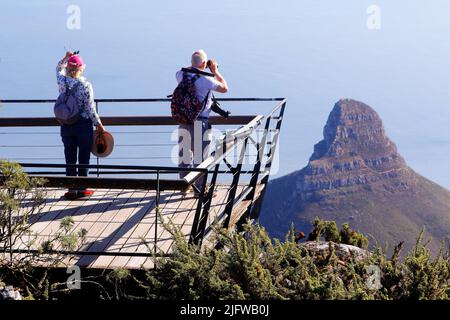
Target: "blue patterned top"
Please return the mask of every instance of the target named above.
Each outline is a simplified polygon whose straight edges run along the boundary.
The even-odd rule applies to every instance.
[[[86,78],[82,77],[77,78],[77,79],[67,76],[65,70],[67,62],[67,59],[63,59],[59,61],[56,69],[57,81],[59,93],[64,93],[68,85],[71,90],[77,83],[81,83],[78,87],[77,91],[74,94],[75,97],[79,102],[82,108],[81,116],[85,119],[91,119],[95,126],[101,124],[101,121],[96,111],[94,99],[94,94],[93,89],[91,83],[86,80]]]

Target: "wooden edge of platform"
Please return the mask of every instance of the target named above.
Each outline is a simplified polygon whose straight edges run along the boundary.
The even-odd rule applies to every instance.
[[[146,190],[157,190],[158,187],[160,191],[168,190],[184,191],[191,185],[184,179],[177,180],[175,179],[146,179],[124,178],[73,177],[61,176],[31,176],[34,178],[41,178],[45,180],[43,187],[54,188],[75,188],[73,189],[81,188],[110,189],[123,189]],[[3,185],[5,178],[0,174],[0,185]]]

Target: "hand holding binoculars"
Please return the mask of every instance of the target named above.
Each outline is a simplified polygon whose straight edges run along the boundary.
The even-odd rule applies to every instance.
[[[219,66],[216,61],[217,60],[211,59],[207,61],[207,67],[212,71],[214,69],[218,69],[219,67]]]

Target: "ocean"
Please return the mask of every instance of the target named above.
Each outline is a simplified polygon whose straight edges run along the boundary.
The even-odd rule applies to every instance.
[[[189,64],[190,53],[202,47],[209,56],[218,60],[220,69],[230,86],[230,92],[220,97],[287,97],[288,103],[280,139],[279,163],[272,177],[281,176],[305,166],[314,146],[322,137],[322,129],[335,102],[342,98],[352,98],[369,104],[381,115],[388,135],[396,144],[410,166],[426,177],[450,189],[450,152],[450,96],[447,89],[450,79],[450,19],[450,2],[443,0],[436,0],[431,3],[420,1],[355,0],[339,1],[272,1],[158,1],[17,0],[0,2],[0,99],[56,99],[55,69],[57,61],[63,57],[66,49],[79,50],[87,65],[85,75],[93,84],[96,98],[164,98],[176,87],[174,72]],[[26,162],[34,157],[43,162],[61,162],[63,155],[57,129],[0,129],[0,156]],[[169,162],[175,144],[168,129],[153,129],[153,133],[125,133],[116,128],[116,148],[114,161],[136,164],[164,164]],[[170,111],[167,103],[149,104],[105,104],[100,106],[100,115],[168,115]],[[52,116],[52,104],[30,105],[2,104],[0,116]],[[270,111],[273,103],[229,103],[222,105],[235,114],[263,114]],[[134,132],[143,132],[149,128],[134,128]],[[79,20],[73,18],[79,11]]]

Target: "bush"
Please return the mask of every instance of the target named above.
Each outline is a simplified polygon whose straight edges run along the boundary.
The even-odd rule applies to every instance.
[[[189,244],[178,229],[169,224],[164,225],[174,235],[175,243],[172,256],[155,258],[155,269],[133,272],[123,269],[81,280],[85,284],[92,284],[97,289],[86,293],[109,299],[255,299],[259,300],[282,299],[450,299],[450,256],[448,251],[442,250],[436,257],[432,256],[421,233],[413,250],[402,255],[402,243],[396,246],[390,258],[380,247],[368,252],[368,240],[364,235],[353,230],[345,223],[339,231],[335,222],[315,219],[313,232],[308,236],[309,244],[323,246],[321,239],[329,242],[327,251],[319,254],[304,244],[298,244],[293,227],[287,234],[284,241],[271,239],[263,227],[249,224],[244,226],[242,232],[216,230],[215,241],[221,244],[221,250],[210,246],[199,247]],[[0,281],[16,279],[14,284],[24,289],[24,297],[30,299],[49,299],[52,291],[64,291],[65,283],[57,283],[48,276],[48,268],[37,272],[32,266],[46,258],[46,264],[57,263],[59,258],[45,253],[53,249],[54,243],[67,250],[73,250],[80,246],[86,235],[84,230],[77,232],[73,231],[74,222],[70,217],[63,220],[59,230],[51,239],[40,246],[39,254],[26,255],[26,259],[14,260],[10,250],[19,239],[30,232],[29,216],[38,211],[43,199],[42,182],[28,177],[18,165],[1,162],[0,215],[0,259],[3,265]],[[361,256],[339,254],[334,243],[357,246],[365,254]]]
[[[73,231],[74,221],[72,217],[67,217],[62,220],[58,231],[47,239],[38,244],[37,239],[38,235],[32,232],[30,218],[35,215],[39,215],[46,196],[43,186],[46,180],[28,176],[22,169],[20,165],[2,160],[0,160],[0,266],[2,271],[0,279],[5,278],[11,279],[25,291],[25,298],[36,299],[48,299],[51,286],[48,276],[48,271],[53,267],[62,265],[63,259],[66,263],[75,257],[58,254],[48,254],[56,247],[65,250],[71,251],[79,249],[85,240],[86,230]],[[45,266],[39,272],[35,272],[35,265]],[[24,250],[19,255],[13,251],[19,247]]]
[[[313,241],[318,240],[322,237],[327,241],[329,241],[356,246],[364,249],[368,248],[369,242],[367,237],[362,234],[351,229],[348,223],[343,224],[341,230],[338,230],[336,222],[332,221],[321,220],[320,218],[316,218],[313,223],[314,228],[310,234],[308,238],[309,241]]]
[[[141,283],[147,291],[147,299],[255,299],[259,300],[278,299],[449,299],[450,287],[450,274],[449,255],[442,253],[434,259],[420,236],[414,249],[407,254],[402,263],[399,258],[402,245],[397,246],[394,255],[388,259],[381,249],[375,250],[362,259],[350,256],[344,259],[336,256],[331,245],[328,255],[318,256],[295,241],[295,234],[293,230],[288,233],[284,242],[271,239],[263,227],[256,225],[246,225],[243,232],[235,233],[220,232],[218,239],[224,247],[220,250],[203,248],[189,245],[177,230],[173,230],[176,240],[173,258],[159,258],[155,269],[146,271],[146,280]],[[339,232],[334,222],[316,220],[313,234],[322,235],[328,240],[339,240],[343,243],[367,248],[368,241],[364,236],[351,230],[348,225],[344,225]]]

